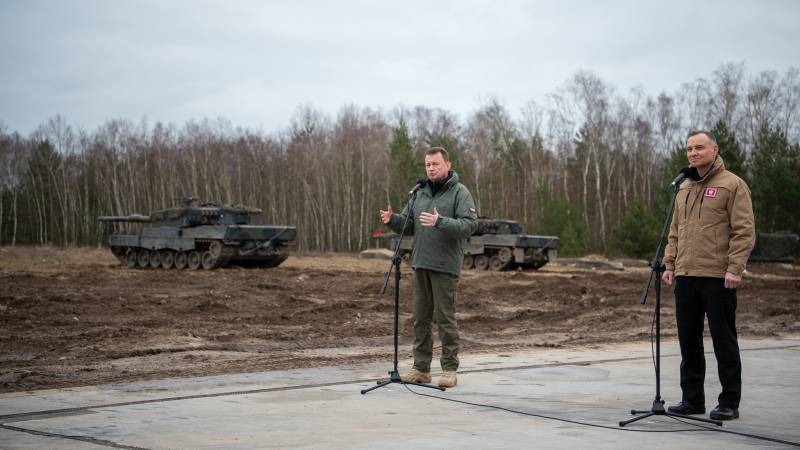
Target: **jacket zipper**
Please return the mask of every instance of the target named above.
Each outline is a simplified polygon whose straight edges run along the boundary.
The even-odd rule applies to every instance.
[[[698,212],[698,219],[700,219],[701,215],[702,208],[705,196],[705,189],[701,190],[701,192],[702,192],[700,204]]]
[[[684,206],[684,217],[685,219],[688,218],[688,200],[690,196],[691,192],[691,190],[688,190],[685,197]]]

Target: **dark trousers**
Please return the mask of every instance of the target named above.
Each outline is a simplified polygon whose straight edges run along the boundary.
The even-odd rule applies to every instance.
[[[451,274],[424,269],[416,269],[414,283],[414,330],[415,338],[413,350],[414,360],[414,368],[423,372],[429,372],[433,353],[432,320],[436,321],[442,345],[440,362],[442,370],[449,371],[456,371],[459,366],[458,354],[459,350],[459,337],[456,319],[456,290],[458,278]]]
[[[705,405],[704,382],[706,368],[703,344],[704,316],[707,316],[722,390],[717,400],[721,407],[738,408],[741,396],[741,362],[735,324],[735,316],[737,301],[735,289],[724,288],[724,279],[720,278],[676,276],[675,290],[677,327],[682,359],[680,367],[680,382],[682,390],[682,399],[696,405]]]

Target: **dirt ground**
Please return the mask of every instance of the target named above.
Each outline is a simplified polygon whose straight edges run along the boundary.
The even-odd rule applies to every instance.
[[[270,269],[229,268],[213,271],[139,270],[122,267],[106,248],[0,247],[0,392],[8,392],[182,376],[194,376],[376,361],[385,361],[391,368],[392,346],[393,283],[385,296],[377,295],[390,262],[342,254],[292,255],[281,267]],[[460,280],[457,307],[462,339],[462,359],[476,353],[503,352],[535,347],[589,347],[603,344],[649,340],[655,302],[639,305],[639,298],[650,271],[646,266],[616,271],[578,269],[567,264],[551,264],[535,272],[465,272]],[[797,335],[800,330],[800,266],[752,265],[739,292],[738,325],[740,335],[750,337]],[[400,358],[410,358],[411,335],[411,270],[404,265],[401,285]],[[664,290],[662,313],[663,338],[675,337],[674,298],[670,288]]]

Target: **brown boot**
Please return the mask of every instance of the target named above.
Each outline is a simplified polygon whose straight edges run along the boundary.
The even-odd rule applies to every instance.
[[[442,375],[439,380],[438,385],[440,387],[447,388],[451,388],[457,386],[457,378],[456,371],[444,371]]]
[[[411,371],[401,376],[401,380],[405,382],[430,383],[432,379],[430,372],[422,372],[412,368]]]

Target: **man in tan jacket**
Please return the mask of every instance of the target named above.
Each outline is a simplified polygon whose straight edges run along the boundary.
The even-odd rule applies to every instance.
[[[735,323],[737,298],[736,289],[741,283],[744,269],[755,239],[755,230],[750,191],[743,179],[726,170],[713,134],[706,131],[695,131],[689,134],[687,145],[687,155],[690,166],[697,171],[690,179],[685,181],[678,192],[663,261],[666,269],[661,279],[670,286],[675,280],[676,317],[681,354],[680,377],[682,401],[667,410],[681,414],[705,414],[704,380],[705,376],[705,359],[703,345],[704,316],[707,314],[722,390],[718,398],[718,405],[710,414],[711,419],[726,420],[738,418],[741,393],[741,364]]]

